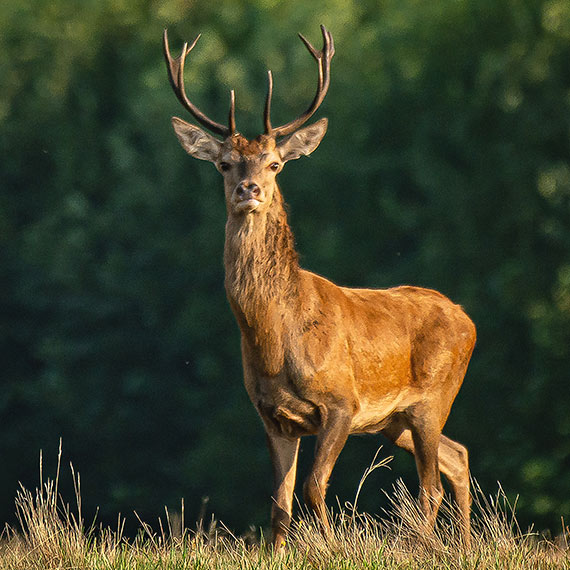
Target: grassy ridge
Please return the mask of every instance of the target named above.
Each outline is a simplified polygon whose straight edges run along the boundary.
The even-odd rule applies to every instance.
[[[80,478],[72,470],[76,504],[73,510],[58,494],[58,477],[43,483],[33,493],[23,488],[17,493],[16,506],[20,529],[5,529],[0,546],[0,568],[19,570],[80,569],[224,569],[374,569],[531,569],[542,570],[570,568],[570,551],[567,540],[568,527],[555,544],[530,532],[523,533],[517,524],[513,509],[501,489],[494,497],[487,497],[475,483],[473,497],[473,545],[468,551],[462,546],[457,516],[452,506],[444,501],[435,532],[428,532],[417,503],[402,483],[397,484],[390,497],[391,506],[382,520],[358,513],[351,506],[332,516],[330,531],[323,531],[311,516],[303,513],[294,523],[288,547],[275,554],[262,538],[254,543],[234,535],[222,526],[213,522],[207,529],[200,525],[193,531],[184,528],[183,517],[175,523],[168,514],[158,533],[142,522],[138,537],[130,541],[123,536],[121,519],[115,528],[86,528],[81,511]]]

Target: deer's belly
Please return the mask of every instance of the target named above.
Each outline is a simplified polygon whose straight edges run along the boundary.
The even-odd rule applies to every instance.
[[[402,399],[401,395],[396,397],[377,401],[369,401],[363,398],[359,403],[359,409],[352,418],[351,427],[351,433],[376,433],[382,430],[389,422],[391,416],[401,410],[399,404]]]

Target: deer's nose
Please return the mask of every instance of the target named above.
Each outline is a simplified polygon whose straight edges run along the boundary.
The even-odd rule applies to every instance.
[[[236,193],[239,199],[243,199],[258,198],[261,192],[259,187],[255,182],[242,181],[236,188]]]

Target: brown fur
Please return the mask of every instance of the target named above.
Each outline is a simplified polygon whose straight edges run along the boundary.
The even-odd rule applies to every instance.
[[[224,257],[227,295],[241,331],[244,381],[249,395],[265,426],[274,472],[272,516],[273,540],[277,547],[284,542],[291,517],[299,439],[305,435],[317,435],[314,464],[304,486],[305,501],[327,525],[324,495],[335,462],[350,433],[382,433],[415,456],[420,482],[420,500],[428,528],[433,525],[442,496],[440,471],[448,478],[462,516],[464,543],[469,544],[469,478],[467,450],[441,433],[463,379],[475,342],[475,326],[460,307],[436,291],[415,287],[399,287],[385,290],[353,289],[338,286],[324,278],[300,268],[283,201],[275,176],[285,161],[313,151],[326,131],[326,119],[304,128],[278,143],[270,136],[262,136],[251,142],[236,134],[222,142],[176,118],[174,123],[179,139],[191,155],[214,162],[223,174],[228,215]]]
[[[264,152],[274,151],[275,147],[275,139],[265,135],[261,135],[250,141],[238,133],[236,133],[228,139],[231,149],[236,151],[243,156],[256,156]]]

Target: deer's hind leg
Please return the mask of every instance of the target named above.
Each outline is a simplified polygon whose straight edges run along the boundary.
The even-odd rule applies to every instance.
[[[449,483],[457,505],[461,519],[463,542],[466,547],[470,546],[471,533],[470,530],[470,512],[471,506],[470,483],[468,452],[466,447],[451,439],[441,434],[439,452],[439,459],[440,469]]]
[[[439,427],[439,423],[431,413],[413,415],[410,427],[414,450],[414,454],[420,485],[420,494],[419,499],[421,508],[426,518],[429,528],[434,527],[438,511],[443,498],[443,490],[441,482],[439,462],[439,445],[441,432]]]
[[[443,496],[443,491],[441,483],[439,463],[439,452],[440,431],[437,424],[416,415],[412,419],[405,416],[394,421],[381,432],[390,440],[413,455],[415,459],[420,485],[419,498],[420,506],[429,528],[433,528],[435,521]]]
[[[471,500],[470,495],[468,453],[467,449],[462,445],[441,434],[439,438],[438,459],[439,471],[444,474],[449,483],[461,517],[463,542],[467,548],[470,544],[470,506]],[[408,428],[404,422],[398,420],[391,423],[382,433],[396,445],[415,456],[416,452],[412,430]]]

